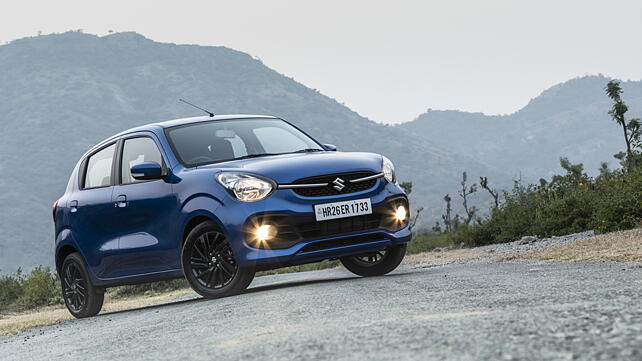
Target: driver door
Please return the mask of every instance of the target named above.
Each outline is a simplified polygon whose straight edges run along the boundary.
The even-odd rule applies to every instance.
[[[119,250],[118,277],[180,269],[180,250],[175,241],[176,223],[178,211],[177,200],[172,190],[172,184],[166,181],[166,177],[154,180],[137,180],[133,178],[130,171],[131,167],[143,162],[158,162],[163,168],[165,174],[167,172],[163,154],[154,135],[150,133],[142,133],[123,139],[119,154],[117,168],[117,183],[112,194],[112,200],[120,221],[118,227],[119,238],[118,245]]]

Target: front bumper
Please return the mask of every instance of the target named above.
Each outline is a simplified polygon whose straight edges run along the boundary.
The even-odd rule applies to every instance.
[[[408,222],[400,226],[392,226],[383,219],[373,225],[373,217],[359,218],[360,216],[340,220],[319,222],[309,221],[314,219],[314,205],[325,203],[366,198],[371,200],[374,215],[387,209],[392,202],[404,201],[407,206],[407,198],[398,186],[379,178],[375,187],[369,190],[345,195],[322,197],[303,197],[288,189],[278,190],[266,200],[253,203],[243,203],[230,199],[220,209],[224,209],[224,214],[218,215],[224,225],[225,232],[241,267],[250,267],[259,270],[269,269],[365,253],[408,242],[412,238]],[[258,219],[263,220],[278,219],[294,226],[288,239],[275,242],[271,248],[269,240],[266,247],[260,247],[248,241],[248,225]]]
[[[245,245],[246,249],[239,261],[242,267],[251,267],[257,270],[264,270],[331,259],[360,254],[381,250],[387,247],[409,242],[412,236],[408,226],[398,232],[374,231],[355,233],[313,240],[303,241],[287,249],[255,249]]]

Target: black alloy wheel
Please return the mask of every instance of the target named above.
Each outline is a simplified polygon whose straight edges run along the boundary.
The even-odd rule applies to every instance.
[[[250,283],[255,275],[253,270],[239,267],[231,247],[226,237],[212,221],[207,221],[194,228],[188,236],[183,246],[182,255],[182,262],[184,275],[194,290],[201,295],[207,298],[216,298],[231,295],[243,291]]]
[[[192,254],[190,258],[190,264],[192,273],[201,285],[208,288],[218,289],[224,287],[230,283],[238,271],[238,267],[229,244],[222,233],[215,231],[211,231],[202,234],[197,239],[192,248]]]
[[[406,252],[406,244],[400,244],[402,245],[393,246],[377,251],[354,256],[344,257],[340,259],[341,263],[350,271],[355,274],[366,277],[371,276],[378,276],[386,274],[396,269],[403,259]]]
[[[64,260],[60,275],[63,297],[65,304],[69,311],[74,317],[81,318],[94,316],[98,313],[102,307],[104,299],[104,289],[99,288],[92,285],[81,257],[78,253],[72,253]]]
[[[80,312],[87,302],[87,289],[86,280],[83,279],[78,265],[73,262],[70,262],[65,269],[63,278],[64,284],[64,295],[67,303],[72,312]]]

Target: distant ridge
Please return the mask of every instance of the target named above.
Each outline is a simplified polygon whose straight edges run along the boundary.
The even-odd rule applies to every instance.
[[[618,166],[617,161],[611,156],[624,148],[620,129],[607,113],[611,105],[603,90],[610,78],[603,76],[586,76],[573,79],[549,88],[533,99],[522,109],[510,115],[494,116],[456,111],[438,111],[430,110],[411,121],[398,126],[403,129],[423,135],[426,140],[449,151],[491,164],[517,177],[521,176],[528,180],[535,180],[540,177],[545,177],[559,171],[559,157],[564,156],[575,162],[582,162],[590,174],[596,174],[601,161],[608,161],[613,168]],[[630,108],[629,117],[640,117],[642,113],[642,81],[626,81],[622,83],[624,91],[623,98]]]

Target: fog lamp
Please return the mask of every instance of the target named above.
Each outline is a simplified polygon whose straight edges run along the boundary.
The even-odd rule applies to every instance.
[[[256,239],[260,241],[266,241],[271,239],[275,237],[277,233],[277,232],[276,228],[270,225],[262,225],[257,228],[256,227],[255,233]]]
[[[406,208],[402,205],[400,205],[395,211],[395,218],[396,220],[401,222],[405,221],[405,220],[407,216],[407,212]]]

